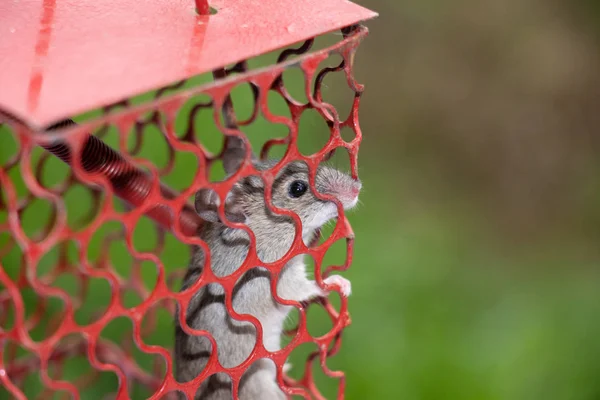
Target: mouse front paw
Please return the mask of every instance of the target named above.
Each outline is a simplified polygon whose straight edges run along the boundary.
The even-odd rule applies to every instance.
[[[291,370],[292,366],[290,363],[286,362],[286,364],[285,362],[282,368],[282,372],[287,374],[290,370]]]
[[[334,285],[339,287],[342,295],[347,298],[351,293],[351,285],[350,281],[343,277],[339,275],[332,275],[324,280],[325,285]]]

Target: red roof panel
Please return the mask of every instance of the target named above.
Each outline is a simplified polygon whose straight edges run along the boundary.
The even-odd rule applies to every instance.
[[[44,126],[58,120],[199,74],[374,17],[375,13],[345,0],[210,0],[210,5],[218,10],[217,15],[197,16],[193,0],[9,0],[0,2],[0,108],[35,126]]]

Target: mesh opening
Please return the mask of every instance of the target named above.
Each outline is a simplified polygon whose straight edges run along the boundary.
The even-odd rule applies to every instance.
[[[13,121],[0,126],[0,346],[2,350],[0,388],[16,398],[65,398],[78,394],[83,398],[192,398],[216,381],[217,388],[239,396],[252,391],[258,376],[271,381],[273,387],[291,398],[344,398],[344,374],[328,368],[328,359],[339,351],[343,329],[349,324],[346,296],[335,293],[345,291],[345,281],[332,276],[350,266],[353,234],[342,208],[344,200],[322,190],[333,181],[320,176],[316,167],[341,153],[349,159],[347,173],[357,179],[357,154],[361,136],[357,113],[362,87],[352,79],[353,54],[367,30],[359,28],[334,45],[310,53],[310,41],[291,50],[280,51],[275,61],[249,71],[246,61],[214,73],[215,84],[193,87],[205,78],[196,78],[74,118],[79,125],[57,125],[50,131],[34,132]],[[281,175],[296,160],[305,164],[304,173],[315,203],[333,204],[338,216],[324,237],[296,236],[311,219],[290,210],[280,198]],[[223,339],[188,320],[198,299],[213,299],[202,307],[220,306],[236,329],[272,341],[267,344],[255,339],[235,363],[210,352]],[[250,188],[264,188],[266,201],[258,210],[293,227],[280,239],[290,241],[278,251],[259,253],[268,234],[248,222],[248,211],[228,202],[227,194],[240,197],[235,185],[243,181]],[[216,250],[213,255],[202,232],[212,217],[220,221],[224,240],[247,241],[249,248],[241,263],[226,274],[208,261],[220,262]],[[253,311],[254,302],[243,300],[243,286],[252,280],[260,281],[269,295],[256,301],[273,301],[292,310],[282,321],[287,334],[276,340],[272,332],[263,329],[265,318]],[[176,379],[177,335],[202,339],[209,350],[192,379]],[[307,298],[287,297],[278,284],[289,277],[289,264],[302,254],[307,254],[308,278],[317,282],[310,287],[331,293],[330,298],[315,294]],[[351,110],[338,111],[323,99],[323,77],[336,72],[345,76],[343,82],[352,91]],[[201,220],[197,212],[198,190],[211,188],[217,200]],[[331,245],[345,242],[347,254],[342,264],[332,267],[323,260]],[[257,168],[244,151],[247,142],[257,159],[278,158],[280,162]],[[225,153],[238,150],[237,165],[231,166]],[[322,369],[318,390],[312,370],[315,365]],[[287,361],[304,374],[288,375]],[[343,140],[340,131],[351,131],[352,140]],[[301,346],[312,348],[309,353],[295,351]]]

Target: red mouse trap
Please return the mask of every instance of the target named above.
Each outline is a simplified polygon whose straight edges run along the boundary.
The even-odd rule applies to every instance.
[[[357,177],[357,152],[362,137],[357,114],[363,87],[353,79],[353,56],[368,30],[359,23],[377,15],[346,0],[196,0],[96,0],[24,0],[0,2],[0,267],[0,398],[177,398],[178,393],[192,398],[201,382],[219,371],[229,374],[235,387],[246,369],[257,359],[270,358],[278,367],[277,382],[289,398],[344,398],[345,380],[343,372],[332,369],[327,361],[340,350],[342,330],[350,323],[346,299],[339,295],[338,306],[325,299],[314,305],[327,311],[328,329],[315,336],[306,322],[308,304],[295,304],[298,318],[280,351],[270,353],[258,342],[249,359],[237,368],[225,369],[213,358],[195,381],[179,382],[173,376],[173,348],[175,303],[187,304],[194,291],[178,292],[190,259],[190,245],[203,245],[195,233],[203,222],[194,210],[193,198],[198,189],[210,187],[224,197],[234,181],[254,171],[248,159],[231,179],[224,181],[220,168],[223,149],[231,138],[240,139],[262,157],[277,155],[283,162],[260,174],[268,180],[289,161],[303,160],[312,170],[339,149],[348,154],[353,177]],[[295,245],[290,255],[308,254],[314,261],[315,271],[324,278],[334,271],[348,268],[352,259],[353,232],[344,215],[340,215],[331,236],[313,246]],[[329,248],[337,241],[345,241],[345,262],[327,267],[322,261]],[[329,99],[332,90],[348,91],[348,106],[341,111]],[[315,151],[302,149],[304,129],[321,136]],[[236,281],[212,276],[200,278],[196,288],[214,281],[230,290]],[[329,88],[329,77],[336,75],[345,88]],[[281,368],[291,355],[295,375]],[[335,389],[328,395],[320,390],[320,380]],[[280,262],[269,267],[276,278]]]

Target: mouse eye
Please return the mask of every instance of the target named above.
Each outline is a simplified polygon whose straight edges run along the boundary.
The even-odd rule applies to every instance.
[[[297,198],[303,195],[303,194],[307,192],[308,186],[305,182],[297,180],[298,181],[293,181],[290,185],[288,189],[289,195],[294,198]]]

